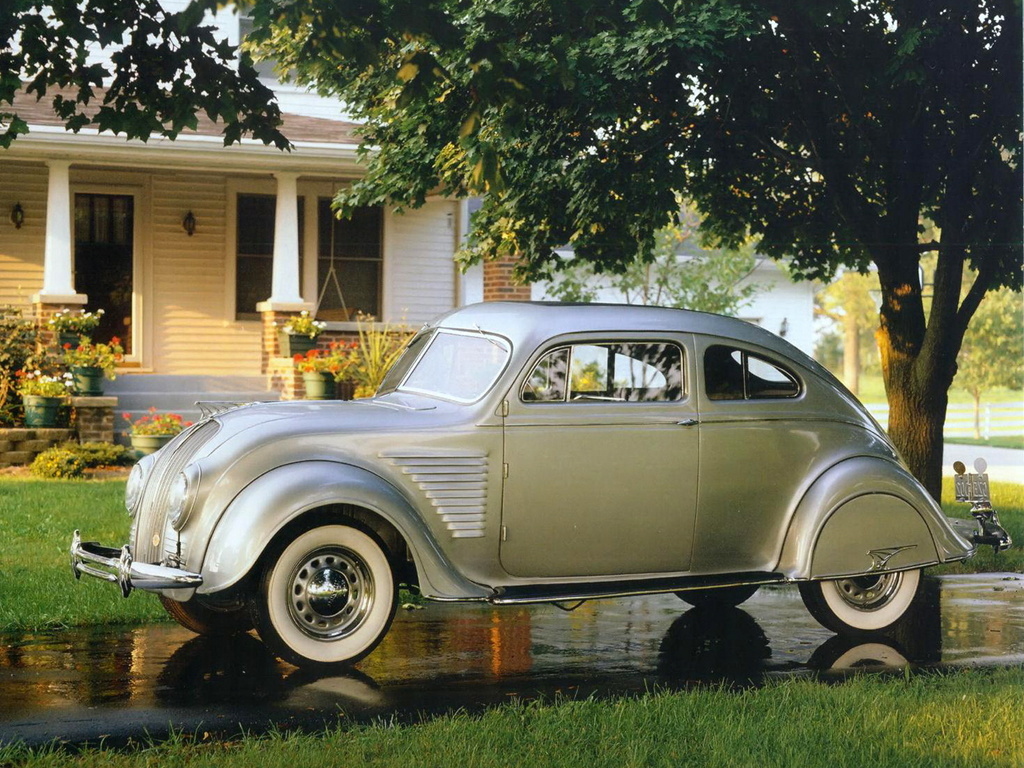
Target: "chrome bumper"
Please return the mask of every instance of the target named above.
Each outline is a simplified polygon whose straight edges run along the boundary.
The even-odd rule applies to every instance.
[[[83,574],[120,585],[123,596],[127,597],[133,589],[156,591],[167,589],[193,588],[202,585],[203,579],[201,575],[183,570],[164,566],[134,562],[128,544],[119,549],[101,546],[96,542],[82,542],[77,529],[73,535],[70,551],[72,569],[77,580]]]

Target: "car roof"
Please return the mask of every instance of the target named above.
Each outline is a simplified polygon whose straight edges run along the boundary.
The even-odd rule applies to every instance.
[[[816,368],[812,360],[788,342],[764,329],[743,320],[704,312],[672,308],[617,304],[497,301],[474,304],[456,309],[437,319],[432,325],[445,328],[490,331],[506,337],[515,345],[537,346],[547,339],[567,334],[582,332],[603,332],[616,333],[629,331],[698,333],[742,341],[763,347]]]

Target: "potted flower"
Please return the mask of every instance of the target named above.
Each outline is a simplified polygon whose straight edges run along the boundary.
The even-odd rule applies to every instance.
[[[291,317],[282,327],[279,337],[282,356],[292,357],[296,354],[304,353],[316,347],[316,340],[327,325],[323,322],[312,319],[308,311],[304,310],[297,315]]]
[[[191,422],[185,421],[181,415],[173,413],[159,413],[155,407],[151,407],[146,415],[132,421],[130,413],[123,413],[122,417],[129,425],[128,435],[134,450],[143,455],[151,454],[160,449],[186,427],[191,426]]]
[[[114,379],[116,366],[123,358],[123,349],[118,338],[114,337],[109,344],[84,342],[77,345],[65,344],[63,358],[72,373],[75,389],[79,395],[97,396],[102,394],[102,378]]]
[[[56,335],[58,345],[62,347],[66,344],[78,345],[84,336],[89,338],[98,326],[104,313],[104,309],[98,309],[94,312],[74,311],[63,309],[51,316],[47,322],[47,326]]]
[[[334,373],[331,369],[332,362],[329,350],[317,349],[311,349],[304,354],[298,353],[293,356],[294,366],[302,375],[305,391],[305,398],[317,400],[333,399],[333,391]]]
[[[26,426],[44,428],[57,426],[60,406],[64,404],[72,383],[70,374],[56,375],[43,374],[39,369],[31,372],[18,371],[16,375],[18,379],[17,390],[23,401]]]

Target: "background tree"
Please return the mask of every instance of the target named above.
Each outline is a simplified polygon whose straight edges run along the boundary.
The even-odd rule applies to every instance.
[[[736,244],[753,234],[761,254],[788,259],[796,275],[828,281],[839,266],[878,269],[882,301],[878,336],[893,439],[915,473],[936,498],[941,488],[942,427],[957,354],[970,319],[989,290],[1021,287],[1021,14],[1018,0],[874,0],[797,3],[745,0],[710,4],[663,0],[542,0],[525,4],[514,0],[362,0],[352,3],[309,0],[286,5],[256,0],[255,13],[265,46],[303,81],[344,99],[367,124],[364,143],[368,174],[338,198],[342,205],[381,203],[420,205],[428,193],[488,195],[474,222],[474,256],[519,256],[526,275],[544,278],[560,265],[555,247],[568,244],[599,271],[622,269],[637,258],[651,259],[655,234],[673,216],[678,191],[696,201],[713,244]],[[920,256],[937,254],[933,301],[926,315],[918,277]],[[964,262],[978,275],[960,298]],[[938,237],[922,236],[929,221]]]
[[[271,91],[261,83],[248,55],[238,56],[236,48],[215,37],[215,29],[204,20],[204,14],[216,10],[219,0],[195,0],[179,12],[166,12],[157,0],[3,0],[0,4],[0,148],[6,147],[29,128],[14,106],[15,94],[21,90],[48,99],[69,130],[77,131],[86,126],[144,140],[155,134],[174,138],[183,130],[196,128],[201,113],[222,124],[226,144],[238,141],[245,133],[283,148],[289,144],[279,130],[280,114]],[[102,49],[114,52],[108,63],[93,54]]]
[[[815,295],[815,313],[832,321],[841,329],[842,361],[842,381],[855,394],[859,394],[860,375],[864,367],[865,359],[871,357],[875,346],[875,333],[878,327],[878,305],[871,292],[879,293],[878,277],[872,273],[861,274],[853,271],[845,271]]]
[[[991,293],[979,308],[966,334],[958,359],[958,372],[953,383],[971,393],[974,404],[974,430],[976,439],[981,437],[980,419],[981,399],[984,393],[996,387],[1009,387],[1019,389],[1024,385],[1024,315],[1019,294],[1004,289]]]
[[[744,281],[758,265],[751,243],[734,250],[704,248],[699,245],[697,232],[700,221],[693,208],[682,208],[676,222],[656,232],[651,261],[636,260],[627,266],[624,271],[607,275],[597,275],[590,261],[572,261],[560,269],[546,289],[547,296],[564,301],[595,302],[610,291],[625,304],[676,307],[735,316],[757,293],[759,285]]]

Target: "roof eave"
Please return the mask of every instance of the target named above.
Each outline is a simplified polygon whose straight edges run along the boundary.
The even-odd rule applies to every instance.
[[[297,172],[304,175],[330,177],[362,175],[355,144],[309,142],[295,141],[292,151],[283,151],[250,138],[227,147],[219,136],[182,134],[173,140],[163,137],[154,137],[145,142],[85,129],[75,134],[57,126],[31,125],[29,133],[19,137],[0,155],[13,160],[67,159],[78,165],[114,165],[156,168],[266,173],[277,171]]]

